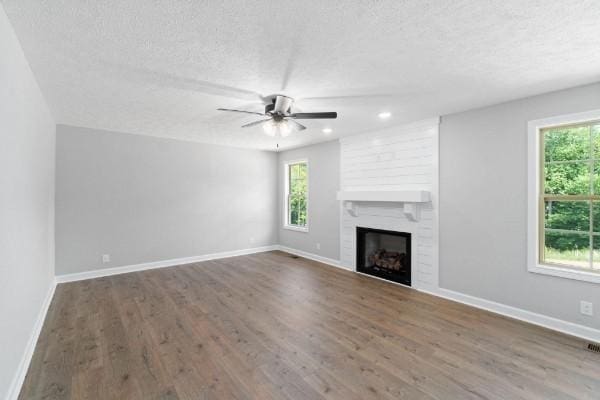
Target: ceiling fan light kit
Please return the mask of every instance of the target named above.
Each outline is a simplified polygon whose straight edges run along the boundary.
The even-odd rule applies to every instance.
[[[285,137],[289,136],[293,129],[287,121],[283,120],[279,122],[275,122],[274,120],[268,120],[262,124],[263,130],[268,136],[275,137]]]
[[[264,113],[241,110],[219,108],[220,111],[243,113],[269,117],[269,118],[249,123],[242,126],[244,128],[261,125],[266,134],[273,137],[288,137],[292,132],[306,130],[305,126],[294,120],[297,119],[333,119],[337,118],[337,112],[292,113],[293,98],[281,95],[272,95],[270,103],[266,105]]]

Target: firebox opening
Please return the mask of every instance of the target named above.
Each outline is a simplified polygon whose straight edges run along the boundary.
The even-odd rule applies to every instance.
[[[357,271],[410,286],[411,284],[411,234],[409,233],[367,228],[361,227],[357,227]]]

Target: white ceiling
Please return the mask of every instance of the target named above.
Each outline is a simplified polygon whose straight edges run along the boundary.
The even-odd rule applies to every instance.
[[[264,95],[282,92],[296,98],[302,111],[337,111],[340,115],[336,121],[305,121],[309,129],[279,141],[282,148],[332,139],[421,118],[453,112],[600,80],[600,1],[568,0],[489,0],[408,0],[282,1],[114,0],[92,1],[70,0],[4,0],[3,4],[58,123],[254,148],[274,149],[276,140],[264,135],[259,127],[244,129],[238,127],[257,118],[215,111],[220,107],[263,111],[255,92]],[[376,118],[380,110],[390,110],[394,116],[385,122]],[[327,125],[335,130],[327,136],[320,130]],[[316,101],[309,97],[332,97]]]

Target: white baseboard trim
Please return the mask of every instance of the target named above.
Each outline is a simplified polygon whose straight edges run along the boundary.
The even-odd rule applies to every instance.
[[[450,300],[482,309],[498,314],[546,328],[593,342],[600,343],[600,330],[569,322],[533,312],[488,300],[442,288],[433,290],[417,289],[420,291]]]
[[[230,251],[203,255],[151,262],[111,268],[93,270],[79,273],[65,274],[56,276],[57,283],[63,283],[84,280],[133,272],[153,269],[169,267],[211,260],[231,257],[271,251],[280,249],[278,245],[267,246]]]
[[[37,318],[20,362],[10,386],[7,395],[6,400],[17,400],[19,395],[28,370],[37,342],[40,334],[50,305],[55,292],[56,284],[54,278],[43,302]]]
[[[342,265],[339,260],[332,259],[311,253],[284,246],[279,245],[278,250],[295,255],[315,261],[317,261],[338,268],[351,271],[352,270]]]

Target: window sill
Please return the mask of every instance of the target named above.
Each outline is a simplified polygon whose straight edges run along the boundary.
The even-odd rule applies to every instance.
[[[564,278],[595,283],[600,283],[600,273],[591,272],[580,270],[572,269],[558,266],[544,265],[539,265],[528,266],[528,271],[534,273],[553,276]]]
[[[288,225],[284,225],[283,227],[284,229],[294,231],[308,233],[308,227],[303,227]]]

